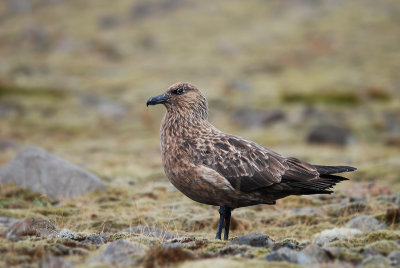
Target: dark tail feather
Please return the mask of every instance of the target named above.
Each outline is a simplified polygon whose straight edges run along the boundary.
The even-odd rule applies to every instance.
[[[312,194],[329,194],[333,192],[331,190],[334,185],[344,180],[348,180],[347,178],[340,176],[326,174],[324,175],[319,175],[321,176],[317,179],[302,181],[288,181],[287,184],[291,187],[292,187],[295,193],[292,194],[295,194],[305,195]]]
[[[356,169],[355,167],[347,166],[330,166],[314,165],[314,166],[321,175],[326,175],[339,173],[355,171]]]

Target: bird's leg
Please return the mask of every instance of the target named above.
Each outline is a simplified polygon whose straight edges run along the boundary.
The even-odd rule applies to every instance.
[[[225,206],[220,206],[220,207],[219,211],[220,217],[219,221],[216,235],[216,239],[220,239],[221,241],[221,235],[224,221],[225,217],[225,213],[226,211]]]
[[[224,236],[224,240],[228,240],[229,234],[230,223],[231,217],[231,211],[232,209],[228,207],[225,207],[225,225]]]

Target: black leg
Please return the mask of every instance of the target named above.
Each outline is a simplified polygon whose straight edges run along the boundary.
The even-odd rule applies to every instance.
[[[230,223],[231,217],[231,208],[227,207],[225,207],[225,225],[224,240],[228,240],[229,234]]]
[[[221,241],[221,235],[224,221],[225,217],[225,207],[223,206],[221,206],[219,210],[220,217],[219,221],[216,235],[216,239],[220,239]]]

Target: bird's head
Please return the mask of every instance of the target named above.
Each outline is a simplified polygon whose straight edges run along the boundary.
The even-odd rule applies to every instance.
[[[192,119],[207,119],[208,115],[208,110],[207,101],[200,91],[197,87],[189,83],[185,82],[179,82],[170,86],[166,91],[166,92],[157,96],[149,98],[146,104],[151,105],[164,104],[169,114],[181,117],[184,117]]]

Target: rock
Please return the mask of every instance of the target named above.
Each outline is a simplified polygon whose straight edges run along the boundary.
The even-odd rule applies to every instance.
[[[49,221],[31,217],[27,217],[15,223],[11,226],[5,231],[3,232],[3,236],[11,240],[16,240],[20,237],[29,235],[30,236],[35,235],[39,237],[52,237],[56,236],[59,232],[57,228]]]
[[[266,256],[265,260],[270,261],[280,261],[289,262],[301,265],[306,265],[311,263],[311,261],[310,257],[305,254],[301,252],[290,249],[286,247],[283,247],[278,250],[273,252],[270,254]]]
[[[360,230],[352,228],[334,228],[332,229],[328,229],[314,235],[315,243],[319,245],[320,246],[324,246],[329,243],[335,240],[347,238],[351,238],[356,235],[363,233]]]
[[[371,216],[366,215],[362,215],[357,217],[356,217],[349,221],[346,225],[349,228],[353,228],[361,230],[363,232],[374,231],[379,229],[383,229],[385,226],[384,224],[380,224],[378,220]]]
[[[56,237],[59,238],[68,238],[74,240],[78,239],[77,238],[77,237],[76,233],[70,230],[66,229],[62,229],[57,235]]]
[[[109,237],[103,233],[98,233],[100,234],[92,234],[87,237],[83,240],[82,239],[82,243],[93,244],[97,245],[100,244],[104,244],[108,241]]]
[[[0,228],[9,228],[11,226],[15,223],[19,221],[21,219],[14,218],[4,217],[0,217]]]
[[[307,137],[307,142],[311,143],[322,144],[327,144],[344,146],[349,144],[353,142],[354,138],[350,132],[350,131],[344,128],[336,126],[330,125],[319,125],[311,129]]]
[[[273,124],[273,123],[285,120],[286,114],[281,110],[276,109],[260,110],[243,109],[239,109],[231,117],[233,121],[247,127],[256,126],[265,126]]]
[[[389,266],[389,262],[388,261],[384,256],[380,255],[372,255],[370,256],[369,256],[362,261],[362,267],[367,268],[384,268]]]
[[[121,232],[136,234],[140,234],[146,236],[159,238],[165,240],[173,239],[181,237],[183,237],[183,235],[179,234],[172,234],[165,231],[152,226],[135,226],[124,229]]]
[[[389,260],[389,264],[392,266],[396,266],[400,265],[400,251],[398,250],[394,251],[393,251],[389,254],[388,258]]]
[[[247,245],[255,247],[269,247],[273,245],[274,244],[274,240],[273,240],[266,235],[261,233],[253,233],[242,236],[236,237],[227,245]]]
[[[310,257],[313,263],[320,263],[330,261],[334,258],[333,257],[328,250],[326,250],[315,243],[312,243],[306,247],[302,252]]]
[[[101,254],[102,255],[94,257],[88,260],[91,262],[98,262],[112,264],[120,266],[124,266],[133,265],[137,264],[137,260],[135,258],[143,255],[144,251],[140,248],[137,247],[131,243],[125,240],[117,240],[107,245],[107,246]]]
[[[72,268],[74,267],[73,263],[63,258],[59,257],[51,256],[47,256],[40,261],[39,267],[42,268]]]
[[[273,250],[277,250],[283,247],[286,247],[290,249],[298,250],[302,250],[303,248],[297,241],[283,240],[285,241],[275,243],[273,246]]]
[[[90,191],[106,188],[105,184],[95,175],[79,167],[41,149],[36,147],[25,147],[18,152],[15,158],[1,168],[0,169],[0,183],[12,182],[24,188],[27,188],[34,192],[45,194],[53,198],[62,198],[75,197]]]

